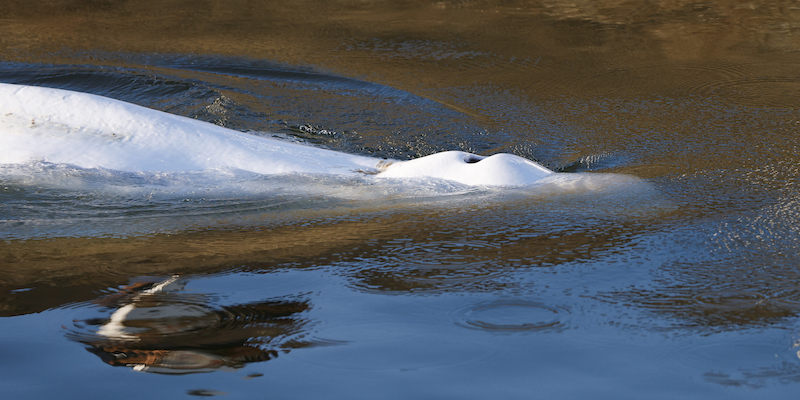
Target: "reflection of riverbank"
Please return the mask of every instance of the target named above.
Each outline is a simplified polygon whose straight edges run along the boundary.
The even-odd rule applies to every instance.
[[[208,372],[221,369],[240,368],[248,363],[266,361],[292,349],[313,346],[315,343],[292,340],[302,332],[306,322],[300,315],[309,308],[307,302],[280,300],[220,307],[212,306],[202,295],[186,293],[183,289],[187,281],[178,275],[156,282],[143,281],[122,288],[120,292],[98,299],[99,304],[114,309],[108,318],[79,321],[67,335],[70,339],[87,345],[87,349],[109,365],[130,367],[139,371],[173,374]]]
[[[265,214],[264,221],[280,220],[286,222],[285,226],[256,225],[249,229],[193,231],[133,238],[55,238],[44,240],[10,241],[4,245],[6,268],[0,271],[0,281],[8,286],[0,288],[0,317],[29,314],[75,302],[88,301],[96,297],[96,291],[108,287],[116,287],[138,276],[157,276],[171,273],[196,274],[233,266],[237,269],[268,272],[282,267],[307,268],[342,263],[359,286],[371,290],[402,291],[408,289],[461,290],[466,287],[484,287],[491,284],[484,276],[503,275],[528,266],[550,266],[594,259],[618,252],[627,247],[637,232],[645,232],[660,224],[657,216],[671,212],[668,203],[659,203],[658,194],[640,187],[641,193],[633,193],[634,186],[622,186],[627,189],[623,197],[611,190],[598,199],[590,195],[529,197],[521,193],[518,199],[498,197],[489,208],[483,202],[496,197],[440,198],[436,202],[395,206],[311,210],[286,221],[283,214]],[[582,220],[601,211],[609,218],[586,226]],[[374,261],[367,264],[350,262],[354,258]],[[640,208],[639,204],[647,204],[650,209]]]
[[[800,10],[788,1],[755,1],[744,3],[713,1],[700,4],[687,0],[650,2],[522,1],[502,6],[487,2],[370,2],[256,2],[228,0],[197,7],[187,0],[102,3],[76,0],[51,2],[34,7],[19,0],[6,3],[5,19],[0,28],[0,44],[6,49],[0,57],[27,57],[32,51],[49,58],[65,48],[114,51],[228,54],[302,64],[322,65],[350,76],[376,75],[403,89],[445,86],[462,83],[467,74],[478,74],[474,78],[521,87],[519,80],[527,75],[532,80],[549,79],[567,85],[576,77],[585,77],[588,71],[658,65],[671,60],[679,63],[764,62],[766,53],[800,50]],[[651,74],[649,87],[669,88],[681,74]],[[606,76],[595,80],[583,90],[607,83],[606,89],[634,86],[623,78],[618,80]]]

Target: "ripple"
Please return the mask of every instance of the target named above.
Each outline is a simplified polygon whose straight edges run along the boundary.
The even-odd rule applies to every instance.
[[[69,335],[78,341],[93,340],[135,342],[141,344],[152,342],[157,343],[161,346],[180,347],[204,346],[208,340],[214,341],[216,336],[236,332],[245,333],[240,339],[247,341],[255,334],[268,332],[283,335],[294,333],[303,325],[304,321],[296,315],[307,309],[308,305],[302,302],[286,302],[278,301],[228,306],[213,306],[206,303],[206,299],[201,296],[179,295],[167,293],[150,295],[143,299],[138,299],[113,310],[107,318],[98,318],[74,321],[76,330]],[[78,303],[71,306],[75,309],[87,307],[94,308],[97,304]],[[264,332],[252,329],[259,326],[267,328]]]
[[[324,332],[319,332],[332,339],[330,343],[342,345],[327,348],[324,355],[319,354],[299,353],[289,361],[301,364],[340,371],[404,371],[427,370],[445,370],[483,362],[496,356],[497,351],[478,340],[472,340],[453,334],[452,330],[435,323],[415,322],[404,319],[390,320],[356,323],[346,320],[335,322],[324,328]]]
[[[672,348],[666,357],[675,359],[682,367],[691,366],[709,383],[733,387],[744,387],[759,388],[776,381],[787,382],[797,382],[800,377],[800,365],[797,361],[796,348],[769,341],[743,337],[729,339],[711,338],[707,340],[698,340],[685,345]]]
[[[559,330],[564,328],[563,317],[569,312],[565,307],[547,305],[542,303],[522,301],[497,301],[488,303],[482,303],[462,310],[457,324],[464,327],[493,332],[540,331]]]
[[[734,99],[738,103],[751,106],[770,108],[789,109],[800,107],[800,79],[793,77],[749,77],[746,78],[707,83],[697,89],[701,94],[714,95],[721,95],[727,98]]]
[[[758,292],[730,289],[732,290],[710,291],[694,296],[694,300],[703,305],[710,306],[718,310],[739,310],[760,305],[764,303],[768,300],[767,296]]]
[[[790,284],[788,285],[782,285],[781,287],[775,288],[770,292],[770,300],[775,303],[796,309],[800,306],[800,285],[794,285]]]

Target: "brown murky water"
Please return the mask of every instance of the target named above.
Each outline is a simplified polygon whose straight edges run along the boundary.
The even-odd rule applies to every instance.
[[[791,1],[440,1],[6,1],[0,19],[0,82],[31,84],[91,92],[247,131],[268,131],[345,152],[403,159],[456,149],[485,154],[508,152],[537,160],[553,169],[581,174],[616,173],[642,178],[640,182],[595,192],[543,193],[527,190],[432,191],[425,188],[374,188],[359,182],[307,180],[276,182],[258,176],[116,176],[52,165],[0,168],[0,366],[0,389],[12,398],[113,396],[118,397],[208,395],[291,398],[577,398],[790,398],[800,377],[798,314],[800,310],[798,147],[800,120],[800,7]],[[329,197],[308,187],[339,193]]]

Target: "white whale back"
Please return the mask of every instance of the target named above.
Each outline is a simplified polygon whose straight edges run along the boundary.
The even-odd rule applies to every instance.
[[[553,173],[535,162],[509,154],[501,154],[485,157],[458,151],[448,151],[408,161],[395,161],[347,154],[231,130],[209,123],[174,115],[95,95],[56,89],[0,83],[0,164],[18,164],[40,161],[57,164],[68,164],[84,168],[99,168],[130,172],[150,172],[199,171],[228,168],[263,174],[307,173],[316,174],[355,175],[374,174],[379,178],[432,178],[452,181],[467,185],[508,186],[530,185]]]
[[[300,173],[324,173],[347,174],[360,169],[375,170],[378,160],[370,158],[341,153],[238,132],[201,121],[174,115],[95,95],[55,89],[7,84],[0,84],[0,163],[9,164],[42,161],[75,165],[84,168],[102,168],[129,172],[152,171],[195,171],[222,168],[234,168],[263,174]]]
[[[511,154],[498,154],[487,157],[478,156],[473,154],[459,151],[447,151],[412,160],[394,163],[388,166],[379,176],[385,178],[405,178],[428,177],[455,181],[461,183],[474,186],[480,185],[491,186],[517,186],[533,184],[553,173],[553,172],[534,162]]]

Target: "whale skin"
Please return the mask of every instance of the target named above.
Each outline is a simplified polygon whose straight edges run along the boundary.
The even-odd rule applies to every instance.
[[[175,171],[198,171],[223,168],[232,168],[263,174],[287,174],[292,173],[354,175],[370,174],[380,179],[441,179],[474,186],[509,186],[530,185],[554,173],[533,161],[510,154],[497,154],[486,157],[460,151],[447,151],[407,161],[388,160],[349,154],[237,131],[194,119],[175,115],[96,95],[65,90],[5,83],[0,83],[0,164],[18,164],[37,162],[74,165],[83,168],[99,168],[131,172]]]

